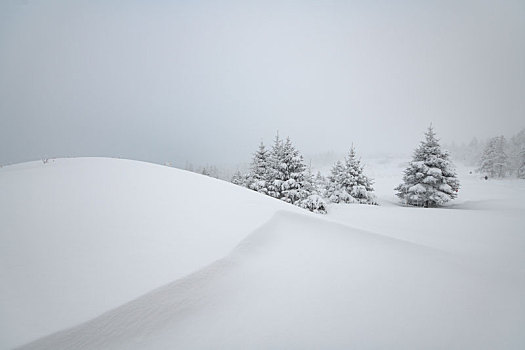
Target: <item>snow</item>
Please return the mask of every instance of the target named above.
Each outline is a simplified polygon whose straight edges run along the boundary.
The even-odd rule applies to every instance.
[[[146,163],[106,159],[69,159],[50,164],[30,163],[0,169],[0,190],[8,195],[0,199],[0,209],[7,213],[3,221],[0,270],[2,278],[0,347],[6,348],[30,342],[23,349],[179,349],[312,348],[465,349],[521,349],[525,347],[525,235],[522,230],[525,225],[524,180],[483,181],[463,168],[458,169],[462,186],[457,199],[438,209],[405,207],[395,198],[393,188],[399,183],[403,170],[398,159],[366,166],[375,182],[379,206],[338,204],[329,206],[327,215],[316,215],[249,190],[202,176]]]
[[[438,168],[429,168],[427,172],[428,175],[433,177],[437,179],[441,177],[442,175],[442,170]]]
[[[278,201],[228,183],[181,170],[135,161],[93,158],[50,160],[48,164],[34,162],[0,168],[0,210],[2,214],[0,259],[0,349],[10,348],[74,325],[89,319],[165,284],[191,273],[224,256],[250,232],[265,222],[279,209],[302,211]]]
[[[422,193],[426,192],[426,189],[424,185],[420,184],[415,184],[417,185],[411,186],[408,190],[408,192],[418,193]]]

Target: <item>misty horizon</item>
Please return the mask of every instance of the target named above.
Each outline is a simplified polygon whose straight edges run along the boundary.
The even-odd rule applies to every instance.
[[[345,153],[353,142],[360,154],[411,153],[431,122],[443,144],[468,142],[474,137],[511,136],[524,127],[525,110],[525,4],[518,2],[405,2],[395,5],[382,2],[365,2],[318,4],[313,2],[217,3],[158,2],[136,3],[77,2],[74,6],[64,1],[10,1],[0,5],[0,116],[0,165],[49,157],[82,156],[120,157],[162,163],[227,164],[247,163],[261,140],[269,147],[277,130],[284,137],[289,136],[305,156],[328,152]]]

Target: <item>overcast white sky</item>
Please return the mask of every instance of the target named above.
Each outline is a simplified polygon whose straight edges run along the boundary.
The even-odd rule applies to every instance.
[[[304,154],[346,150],[353,141],[361,153],[409,152],[417,145],[430,121],[443,141],[468,141],[474,136],[511,135],[525,126],[525,1],[210,1],[36,1],[0,0],[0,164],[38,159],[42,156],[115,156],[159,162],[230,163],[247,161],[261,139],[270,144],[277,128],[283,136],[289,135]]]

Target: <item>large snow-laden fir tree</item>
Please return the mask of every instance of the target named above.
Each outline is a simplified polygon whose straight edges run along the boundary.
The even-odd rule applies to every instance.
[[[456,176],[455,170],[449,158],[448,152],[441,149],[440,145],[432,126],[431,124],[425,135],[425,139],[415,151],[412,161],[404,172],[403,183],[396,187],[397,195],[403,200],[405,204],[416,206],[433,207],[441,206],[448,201],[457,197],[457,193],[459,189],[459,182]]]
[[[376,199],[373,193],[372,180],[364,174],[364,167],[356,155],[354,146],[345,158],[345,163],[339,161],[333,166],[327,187],[326,191],[326,195],[329,200],[334,203],[351,203],[374,204]]]
[[[505,177],[509,170],[509,160],[505,150],[506,146],[506,141],[504,136],[499,136],[490,139],[481,157],[480,164],[478,171],[491,177],[495,177],[500,178]]]

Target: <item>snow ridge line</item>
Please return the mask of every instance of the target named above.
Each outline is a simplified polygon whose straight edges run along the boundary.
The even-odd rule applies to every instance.
[[[316,236],[327,230],[326,226],[335,227],[338,233],[354,235],[356,239],[376,244],[392,246],[402,246],[423,255],[449,254],[442,251],[410,242],[355,228],[307,213],[299,213],[283,210],[279,210],[266,222],[247,236],[226,256],[197,271],[154,290],[104,313],[97,317],[73,327],[45,336],[16,349],[92,349],[109,348],[132,335],[137,342],[151,331],[163,328],[170,324],[183,321],[184,315],[197,305],[206,305],[209,301],[204,301],[202,296],[210,290],[205,287],[230,272],[234,267],[239,266],[244,258],[253,254],[263,254],[270,244],[275,243],[289,235],[300,235],[304,233],[291,233],[294,226],[303,225],[316,228]]]

